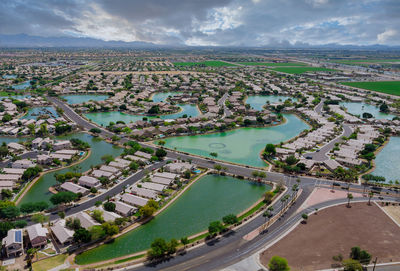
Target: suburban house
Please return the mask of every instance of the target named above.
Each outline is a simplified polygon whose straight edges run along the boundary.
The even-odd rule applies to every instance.
[[[69,229],[65,226],[65,222],[67,222],[63,219],[56,221],[51,228],[51,230],[53,234],[56,238],[60,244],[65,245],[70,243],[73,241],[73,237],[74,231]]]
[[[32,247],[36,248],[37,247],[41,247],[46,245],[47,243],[47,236],[48,232],[47,228],[41,227],[43,226],[39,223],[30,226],[26,228]]]
[[[6,237],[2,240],[2,244],[4,249],[7,256],[8,257],[13,256],[17,256],[21,254],[23,254],[23,230],[21,229],[13,229],[9,230]]]
[[[137,211],[137,208],[125,203],[120,201],[115,201],[117,202],[114,202],[116,206],[115,211],[117,213],[123,216],[129,216],[133,214]]]
[[[81,186],[71,182],[64,182],[60,187],[62,190],[67,191],[74,193],[82,193],[80,194],[85,195],[89,193],[89,190]]]

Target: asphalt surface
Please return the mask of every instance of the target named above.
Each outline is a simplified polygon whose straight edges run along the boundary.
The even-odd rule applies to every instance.
[[[319,149],[319,151],[304,154],[303,156],[307,158],[307,157],[311,157],[311,159],[320,162],[322,162],[329,159],[328,155],[327,154],[334,148],[336,143],[339,143],[343,141],[342,137],[349,137],[352,133],[353,131],[350,124],[342,124],[343,130],[342,134],[341,134]]]
[[[250,241],[245,241],[243,237],[257,228],[265,222],[265,218],[260,215],[235,231],[231,232],[227,237],[222,237],[217,240],[210,240],[207,244],[190,251],[183,255],[155,264],[151,264],[125,270],[218,270],[238,262],[259,250],[267,244],[283,233],[301,220],[301,213],[295,213],[308,197],[316,185],[332,185],[332,181],[318,178],[298,176],[292,176],[274,172],[267,172],[267,181],[282,182],[289,188],[286,194],[292,194],[291,186],[296,183],[296,179],[300,179],[300,187],[303,191],[298,199],[280,219],[270,226],[267,232],[259,235]],[[236,175],[247,177],[251,177],[254,170],[261,170],[247,166],[231,164],[226,162],[213,160],[184,153],[167,150],[167,157],[170,159],[179,159],[189,160],[201,167],[212,168],[217,164],[223,165],[224,171]],[[112,196],[122,191],[126,185],[132,184],[140,180],[144,175],[145,170],[141,170],[124,182],[117,185],[102,195],[72,208],[67,211],[67,215],[73,214],[91,207],[99,200],[105,200],[108,196]],[[68,106],[62,102],[52,97],[49,100],[63,109],[68,118],[75,122],[84,129],[101,128],[84,119],[76,113]],[[322,148],[320,152],[315,153],[317,159],[322,159],[322,155],[328,152],[341,137],[351,135],[351,128],[344,124],[344,130],[342,135],[332,141]],[[308,208],[303,212],[308,212],[335,204],[348,202],[346,198],[322,203]],[[282,209],[282,201],[277,201],[274,205],[274,215]],[[148,171],[161,167],[166,161],[149,166]],[[101,136],[106,137],[110,137],[115,134],[102,129]],[[393,198],[384,194],[390,190],[383,189],[382,194],[385,199],[398,200],[398,198]],[[350,189],[363,189],[363,186],[356,184],[352,184]],[[119,141],[122,143],[129,141],[127,138],[123,138]],[[154,146],[148,144],[142,143],[142,145],[154,148]],[[368,200],[365,198],[354,198],[353,200]],[[348,185],[344,183],[340,183],[344,187]],[[57,217],[53,214],[52,218]]]

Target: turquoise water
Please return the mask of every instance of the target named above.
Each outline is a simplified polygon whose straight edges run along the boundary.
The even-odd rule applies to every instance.
[[[24,82],[20,84],[14,85],[12,87],[17,90],[23,90],[30,87],[30,80],[25,82]]]
[[[37,119],[38,115],[49,114],[48,111],[51,113],[50,116],[52,118],[58,118],[59,116],[55,109],[54,108],[50,106],[45,106],[47,107],[34,107],[29,109],[27,114],[21,118],[24,119]]]
[[[85,94],[82,94],[78,95],[67,95],[61,96],[61,98],[66,99],[68,104],[78,104],[85,103],[91,100],[94,101],[103,101],[105,100],[110,96],[106,95],[95,95]]]
[[[3,75],[3,78],[6,79],[13,79],[17,78],[17,75]]]
[[[364,103],[352,102],[342,102],[344,103],[340,103],[340,105],[346,108],[349,114],[358,115],[361,117],[364,112],[367,112],[371,114],[377,119],[387,119],[392,120],[395,116],[395,115],[383,113],[379,111],[379,107],[372,105]]]
[[[159,93],[155,93],[152,98],[153,102],[157,102],[155,103],[161,102],[165,102],[169,95],[170,96],[174,96],[179,94],[182,92],[157,92]]]
[[[55,178],[55,174],[60,173],[65,173],[69,171],[82,172],[89,170],[91,166],[95,166],[103,163],[101,157],[107,154],[109,154],[115,157],[122,153],[122,148],[119,148],[113,145],[84,133],[79,133],[72,135],[57,137],[59,139],[63,139],[78,138],[90,144],[92,153],[88,158],[79,164],[70,168],[63,169],[56,171],[48,173],[41,177],[29,191],[24,196],[19,204],[30,202],[45,201],[49,202],[50,198],[53,194],[48,191],[48,187],[55,185],[57,182]]]
[[[376,167],[374,171],[371,174],[378,176],[382,176],[386,178],[386,182],[400,180],[399,170],[400,168],[400,137],[391,137],[390,140],[384,148],[380,151],[376,157],[375,161]]]
[[[21,99],[29,98],[32,96],[28,95],[8,95],[6,96],[0,96],[0,100],[6,99],[6,98]]]
[[[236,163],[260,167],[264,167],[265,163],[260,159],[259,155],[260,151],[264,149],[266,144],[271,143],[275,144],[286,141],[296,136],[301,132],[310,127],[296,116],[291,114],[285,114],[286,123],[277,126],[258,128],[241,128],[230,131],[210,134],[167,138],[163,140],[166,142],[165,147],[194,154],[209,157],[213,157],[209,154],[215,151],[218,155],[217,159]]]
[[[297,98],[289,97],[291,96],[271,95],[252,95],[247,98],[246,103],[251,105],[250,106],[254,109],[259,111],[263,110],[263,107],[266,103],[268,101],[272,104],[274,103],[283,102],[288,99],[290,99],[294,102],[297,102],[298,100]]]
[[[215,175],[206,175],[195,183],[169,207],[149,222],[132,231],[129,232],[120,237],[116,238],[114,242],[85,252],[76,257],[76,262],[80,264],[86,264],[110,259],[138,252],[149,248],[152,241],[157,238],[163,238],[168,241],[173,238],[178,239],[192,235],[207,229],[210,222],[217,220],[221,220],[223,216],[233,213],[238,214],[248,208],[262,197],[263,193],[271,188],[266,186],[252,183],[230,177]]]
[[[132,115],[117,111],[113,111],[111,112],[97,112],[84,114],[87,118],[101,126],[108,126],[110,122],[124,121],[126,123],[135,122],[139,120],[143,120],[144,116],[148,119],[156,118],[143,115]],[[182,117],[185,113],[189,117],[194,117],[200,114],[196,106],[194,105],[184,104],[186,105],[178,105],[181,107],[181,111],[174,114],[162,115],[159,117],[162,119],[174,119]]]

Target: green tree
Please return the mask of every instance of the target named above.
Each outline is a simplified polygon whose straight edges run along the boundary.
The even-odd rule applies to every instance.
[[[353,195],[350,193],[348,193],[347,196],[348,201],[347,206],[350,207],[350,202],[353,198]]]
[[[210,223],[208,229],[210,235],[214,235],[222,231],[224,228],[223,224],[219,221],[214,221]]]
[[[64,204],[69,203],[73,201],[77,198],[77,194],[67,191],[61,191],[51,197],[50,200],[54,205]]]
[[[116,206],[115,203],[111,202],[105,202],[104,205],[103,204],[105,210],[111,212],[115,211]]]
[[[41,223],[42,224],[48,221],[49,221],[49,217],[39,213],[35,214],[34,214],[31,219],[35,222],[37,223]]]
[[[9,206],[2,209],[1,210],[0,214],[2,218],[11,219],[18,217],[20,215],[20,211],[18,207],[14,206]]]
[[[270,260],[268,266],[268,267],[270,271],[289,271],[290,269],[290,268],[286,259],[282,257],[277,256],[273,256]]]
[[[308,217],[309,216],[305,213],[302,214],[302,218],[305,224],[306,222],[307,224]]]
[[[73,236],[74,241],[80,243],[87,243],[91,241],[91,235],[89,231],[83,228],[80,228],[76,230]]]
[[[230,225],[238,223],[239,220],[236,215],[232,214],[231,214],[224,216],[222,219],[223,223],[227,225]]]
[[[160,159],[161,159],[167,155],[167,152],[163,149],[157,149],[155,153],[156,156]]]
[[[272,191],[268,191],[264,193],[264,201],[268,206],[271,203],[274,196],[274,193]]]
[[[97,222],[102,223],[104,222],[103,213],[101,210],[94,210],[92,213],[92,218],[96,220]]]
[[[167,250],[167,244],[165,240],[161,238],[156,238],[152,243],[148,252],[149,259],[150,258],[159,258],[164,256]]]
[[[105,232],[108,236],[112,236],[119,233],[119,227],[117,225],[107,222],[105,222],[101,225]]]
[[[276,154],[276,148],[274,144],[267,144],[264,150],[264,152],[268,155],[266,156],[271,156]]]
[[[89,231],[91,238],[92,241],[97,240],[106,236],[106,233],[104,229],[100,225],[96,225],[89,228]]]

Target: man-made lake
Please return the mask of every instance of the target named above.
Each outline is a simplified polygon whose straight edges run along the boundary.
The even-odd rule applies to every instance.
[[[122,153],[122,149],[115,146],[104,141],[84,133],[79,133],[77,134],[59,137],[56,138],[61,139],[65,139],[78,138],[84,141],[89,143],[91,147],[91,155],[87,159],[75,166],[69,168],[63,169],[48,173],[42,176],[21,200],[20,204],[28,202],[48,201],[53,194],[49,192],[48,188],[53,185],[57,183],[55,176],[58,172],[62,174],[70,171],[79,172],[84,172],[88,170],[93,166],[103,163],[101,157],[105,155],[112,155],[115,157]]]
[[[132,115],[117,111],[110,112],[100,112],[90,113],[84,114],[87,118],[101,126],[108,126],[110,122],[124,121],[126,123],[135,122],[139,120],[143,120],[143,118],[151,119],[156,117],[151,117],[143,115]],[[174,119],[179,118],[185,115],[188,117],[194,117],[199,115],[200,113],[197,108],[197,106],[188,104],[180,105],[181,109],[182,110],[174,114],[160,115],[160,118],[165,120],[170,119]]]
[[[155,93],[152,97],[153,102],[157,102],[155,103],[161,102],[165,102],[168,97],[170,96],[174,96],[183,93],[181,92],[174,92],[170,91],[172,92],[159,92]]]
[[[13,79],[17,78],[17,75],[3,75],[2,77],[5,79]]]
[[[30,80],[27,81],[20,84],[13,85],[12,87],[17,90],[23,90],[30,87],[31,86],[30,84]]]
[[[391,137],[389,142],[387,144],[378,154],[375,160],[376,168],[371,174],[378,176],[382,176],[386,178],[386,184],[390,181],[396,182],[395,181],[400,179],[399,171],[400,167],[400,137]]]
[[[387,119],[392,120],[395,116],[395,115],[383,113],[379,111],[379,107],[369,104],[365,103],[351,102],[343,102],[339,104],[346,108],[348,113],[362,117],[362,114],[366,112],[372,114],[374,118],[379,119]]]
[[[265,147],[266,143],[271,143],[275,144],[286,141],[296,136],[304,130],[310,127],[295,115],[289,114],[284,114],[286,121],[284,124],[275,126],[259,128],[241,128],[230,131],[210,134],[177,137],[173,137],[164,139],[166,143],[165,147],[203,156],[212,157],[210,153],[214,152],[218,154],[217,159],[232,162],[259,167],[264,167],[265,163],[260,159],[259,154]]]
[[[103,101],[107,99],[108,99],[109,96],[107,95],[98,95],[84,94],[81,94],[77,95],[65,95],[60,97],[66,100],[68,104],[78,104],[85,103],[91,101]]]
[[[297,102],[298,99],[293,97],[288,96],[276,95],[252,95],[247,98],[246,103],[250,105],[253,109],[260,111],[263,110],[263,106],[267,103],[267,101],[271,104],[283,102],[288,99],[290,99],[294,102]]]
[[[58,118],[59,116],[55,109],[53,107],[49,106],[44,106],[46,107],[34,107],[29,109],[27,114],[21,118],[24,119],[38,119],[36,118],[40,115],[48,115],[52,118]]]
[[[110,259],[130,254],[148,249],[153,241],[157,238],[163,238],[168,241],[173,238],[178,240],[183,237],[187,237],[207,229],[210,222],[222,219],[223,216],[230,214],[238,214],[248,208],[262,197],[263,193],[271,188],[264,185],[261,185],[225,176],[213,175],[208,175],[203,177],[195,183],[169,207],[149,222],[132,231],[129,232],[118,238],[113,242],[85,252],[76,257],[76,262],[80,264],[86,264]]]

